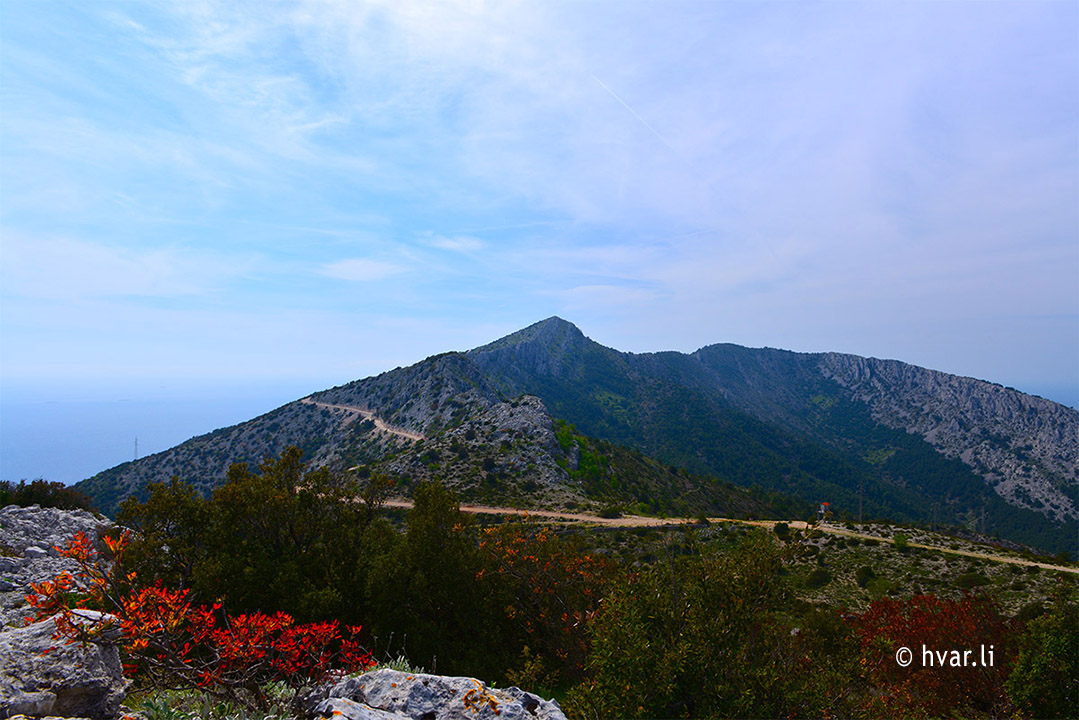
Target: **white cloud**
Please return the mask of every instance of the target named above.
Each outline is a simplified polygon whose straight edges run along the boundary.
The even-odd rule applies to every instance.
[[[376,295],[397,313],[457,312],[464,326],[492,313],[528,317],[541,307],[587,315],[590,304],[639,328],[652,325],[670,337],[721,338],[740,323],[762,343],[779,344],[795,330],[824,348],[871,325],[889,329],[947,317],[962,338],[967,317],[1013,309],[1036,314],[1075,309],[1077,98],[1058,89],[1075,85],[1074,4],[996,3],[971,8],[937,4],[865,6],[704,3],[576,3],[308,0],[247,5],[220,0],[178,0],[169,4],[55,5],[55,12],[22,9],[4,32],[13,85],[0,120],[9,139],[0,158],[5,234],[1,272],[4,293],[29,297],[192,296],[230,284],[254,247],[280,264],[226,297],[225,303],[317,307],[349,304],[360,288],[326,278],[365,284],[408,273],[406,282],[383,284]],[[1024,349],[1033,358],[1055,352],[1052,344]],[[918,332],[894,333],[914,348]]]
[[[458,252],[473,252],[481,250],[485,247],[485,243],[478,238],[467,236],[448,236],[436,235],[422,240],[426,245],[440,249]]]
[[[366,258],[348,258],[326,264],[321,267],[320,272],[324,275],[338,279],[354,282],[371,282],[385,279],[404,272],[407,268],[398,264]]]

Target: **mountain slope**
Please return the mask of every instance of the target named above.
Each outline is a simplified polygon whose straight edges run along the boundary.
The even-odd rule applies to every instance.
[[[576,502],[603,490],[611,500],[663,503],[693,495],[684,478],[699,486],[728,483],[801,498],[802,508],[826,499],[846,516],[968,525],[1056,551],[1075,549],[1079,455],[1079,412],[986,382],[949,375],[897,362],[830,353],[811,354],[719,344],[691,353],[622,353],[594,342],[565,320],[550,318],[472,351],[434,356],[419,363],[320,392],[248,422],[193,439],[169,451],[110,469],[79,485],[106,509],[149,482],[176,474],[207,489],[220,483],[230,462],[256,462],[290,444],[301,445],[315,464],[392,472],[404,478],[443,477],[467,493],[542,504]],[[569,466],[569,451],[553,441],[554,416],[575,424],[584,445],[601,441],[658,459],[671,477],[631,462],[607,463],[608,474],[585,491],[579,471]],[[634,474],[650,478],[644,485],[632,483]]]
[[[546,401],[555,415],[572,419],[587,434],[639,447],[661,459],[738,481],[783,490],[808,499],[825,498],[852,515],[860,503],[865,514],[926,522],[935,521],[974,525],[1045,547],[1074,551],[1077,527],[1076,492],[1079,482],[1079,414],[1073,409],[986,382],[954,376],[898,362],[835,354],[807,354],[725,345],[710,345],[690,355],[678,353],[630,354],[599,346],[560,318],[552,318],[468,353],[504,393],[533,393]]]
[[[1076,411],[1053,402],[979,380],[924,369],[894,361],[861,358],[849,355],[828,354],[820,356],[821,372],[849,390],[856,399],[867,404],[875,421],[920,436],[945,456],[958,458],[978,472],[1008,503],[1040,512],[1060,521],[1079,517],[1074,493],[1079,481],[1079,448]]]

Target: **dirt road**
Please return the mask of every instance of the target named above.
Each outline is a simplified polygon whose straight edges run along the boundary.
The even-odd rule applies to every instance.
[[[527,510],[514,508],[461,504],[460,511],[473,514],[490,514],[540,518],[550,521],[568,523],[580,522],[609,527],[655,527],[696,523],[694,518],[659,518],[629,515],[616,518],[603,518],[595,515],[545,510]],[[1027,566],[1036,566],[1046,569],[1079,574],[1079,568],[1063,566],[1021,558],[980,553],[909,542],[908,547],[926,549],[956,555]],[[860,533],[826,524],[816,529],[832,534],[895,544],[893,539]],[[782,521],[770,520],[753,521],[718,517],[710,517],[708,522],[719,523],[737,523],[769,528]],[[413,502],[404,500],[392,500],[385,503],[387,507],[412,508]],[[794,530],[805,530],[809,525],[804,521],[788,521],[789,527]]]
[[[319,402],[309,397],[301,399],[302,403],[314,405],[318,407],[343,411],[349,414],[342,422],[342,426],[359,418],[372,421],[377,430],[407,439],[414,442],[425,439],[423,435],[389,425],[379,418],[371,411],[365,408]]]
[[[460,508],[461,512],[477,514],[512,515],[522,517],[540,518],[551,521],[568,523],[579,522],[598,524],[613,527],[641,527],[679,525],[688,521],[684,519],[668,518],[657,518],[638,516],[624,516],[617,518],[603,518],[590,514],[540,510],[524,510],[526,509],[461,504]],[[412,501],[392,500],[384,503],[387,507],[412,508]]]

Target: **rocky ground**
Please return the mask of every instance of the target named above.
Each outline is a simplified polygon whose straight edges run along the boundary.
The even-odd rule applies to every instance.
[[[570,477],[566,469],[576,467],[576,459],[561,450],[555,434],[554,423],[542,401],[534,396],[523,396],[512,401],[497,403],[453,429],[414,445],[386,464],[385,469],[392,475],[414,481],[439,479],[465,500],[497,501],[512,500],[533,507],[563,507],[566,503],[587,504],[583,491]]]
[[[80,531],[96,542],[103,531],[112,526],[107,519],[82,510],[69,511],[33,506],[25,508],[11,505],[0,509],[0,630],[24,625],[27,612],[25,596],[31,592],[31,583],[50,580],[63,572],[74,572],[79,568],[73,560],[59,557],[59,549],[65,546]]]
[[[25,596],[33,592],[31,584],[52,579],[64,572],[75,574],[78,568],[74,561],[59,557],[59,550],[80,531],[96,542],[111,523],[86,511],[65,511],[35,506],[30,507],[6,506],[0,512],[0,659],[0,717],[39,716],[77,717],[104,720],[118,717],[128,681],[123,677],[117,648],[110,646],[66,644],[53,638],[55,627],[51,618],[28,624],[29,608]]]
[[[502,720],[566,720],[556,701],[548,701],[515,687],[495,689],[474,678],[413,674],[387,669],[381,669],[319,688],[308,699],[312,718],[342,718],[346,720]]]

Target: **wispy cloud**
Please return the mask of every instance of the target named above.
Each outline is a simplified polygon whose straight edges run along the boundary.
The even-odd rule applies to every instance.
[[[481,250],[485,247],[485,243],[478,238],[469,236],[451,236],[433,235],[422,240],[425,244],[435,248],[457,252],[475,252]]]
[[[383,280],[406,271],[406,267],[399,264],[366,258],[348,258],[328,263],[320,268],[321,274],[338,279],[353,282],[369,282]]]
[[[790,346],[915,355],[924,342],[910,328],[937,322],[962,337],[974,319],[1073,312],[1079,265],[1079,95],[1059,91],[1079,84],[1075,3],[908,4],[671,3],[501,3],[320,0],[252,4],[216,1],[53,3],[5,7],[5,102],[0,108],[0,227],[4,234],[4,291],[25,298],[168,298],[194,307],[212,295],[239,313],[301,307],[313,317],[352,310],[366,283],[382,282],[371,316],[408,316],[423,326],[511,328],[545,313],[570,312],[597,328],[624,328],[634,342],[680,346],[725,339]],[[1074,376],[1074,334],[1049,342],[1048,330],[1034,341],[979,345],[971,361],[995,352],[1001,366]]]

